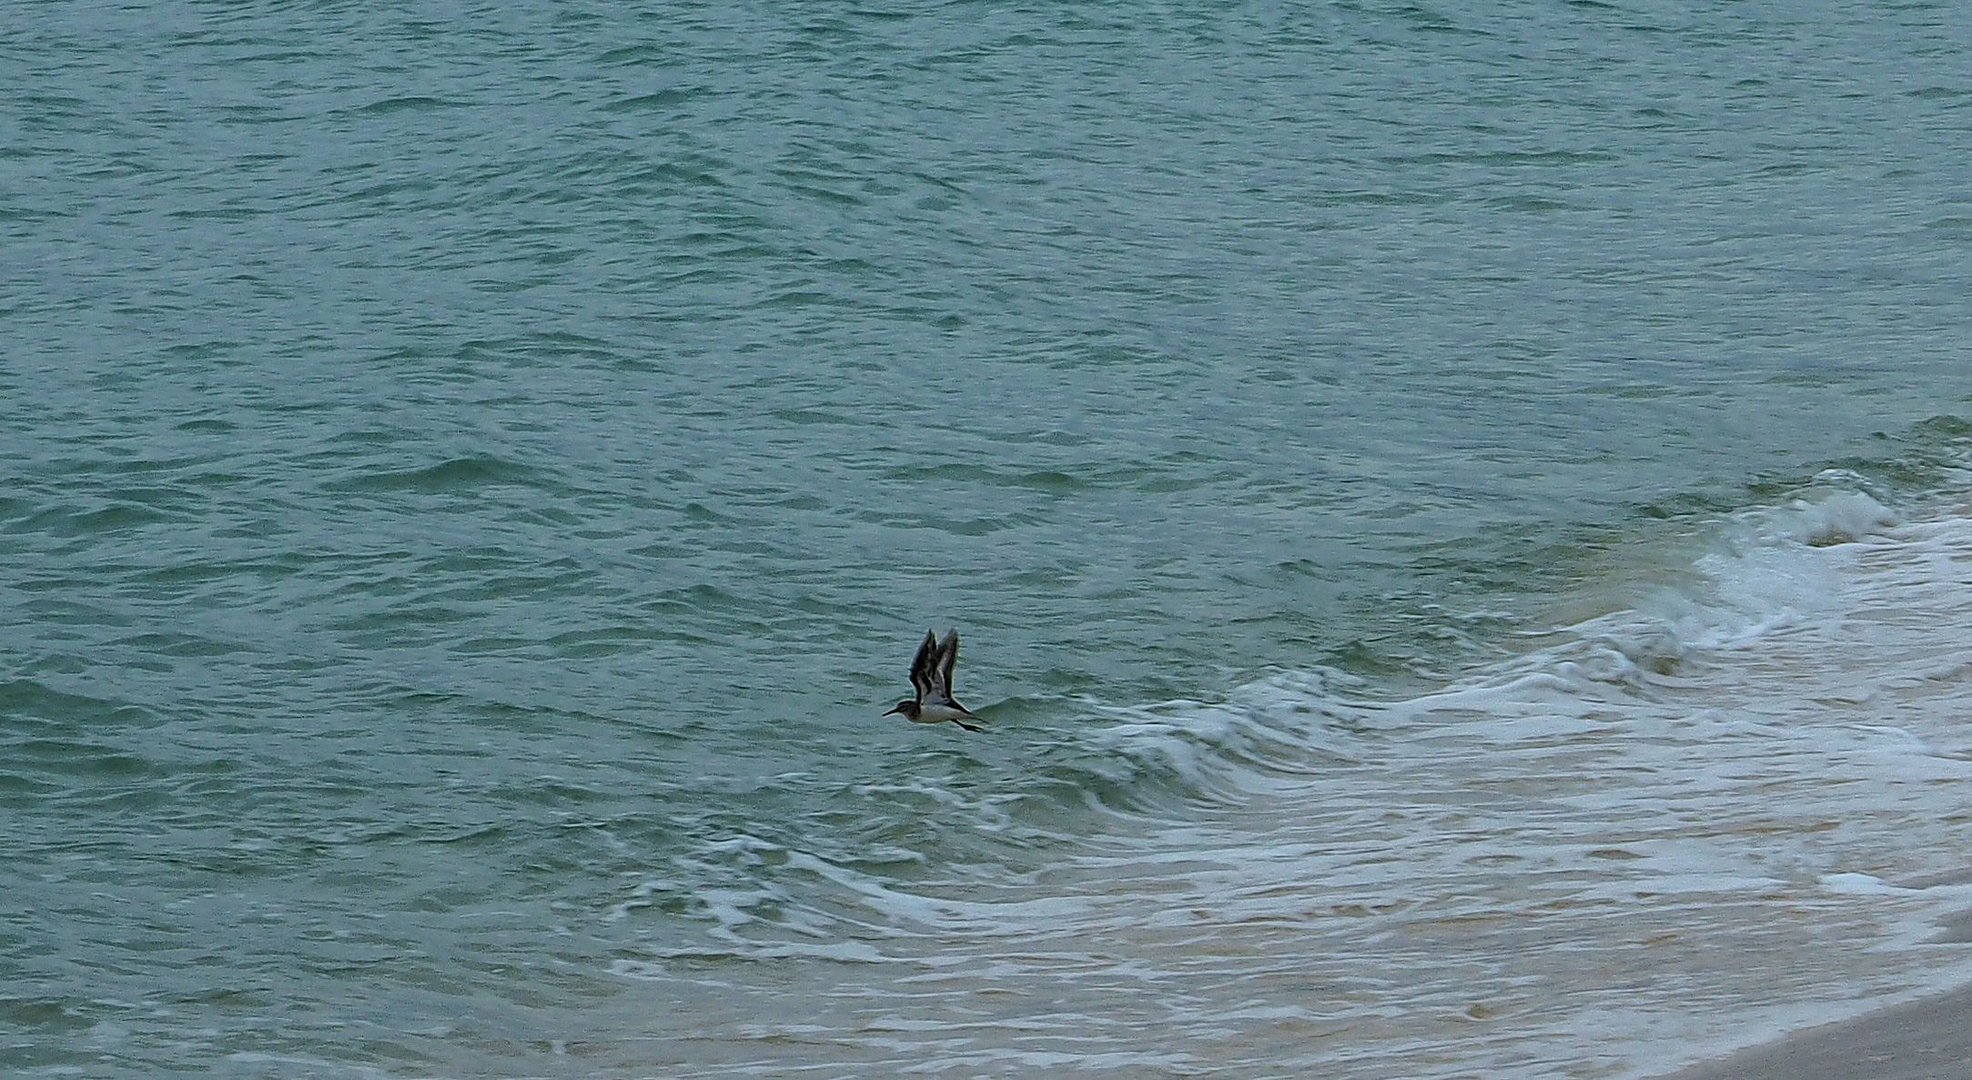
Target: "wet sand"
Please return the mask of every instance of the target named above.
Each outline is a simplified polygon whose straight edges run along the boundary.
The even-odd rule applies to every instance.
[[[1935,996],[1871,1012],[1849,1020],[1811,1028],[1664,1076],[1661,1080],[1963,1080],[1972,1075],[1972,987],[1963,987]]]
[[[1789,1032],[1773,1040],[1663,1076],[1660,1080],[1965,1080],[1972,1075],[1972,982],[1936,994],[1863,1013],[1851,1018]],[[1929,940],[1936,946],[1972,945],[1972,910],[1962,910],[1938,919],[1938,933]],[[1906,888],[1972,884],[1972,867],[1902,882]]]

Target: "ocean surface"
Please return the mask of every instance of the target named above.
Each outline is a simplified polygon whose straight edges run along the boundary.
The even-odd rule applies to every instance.
[[[79,1],[0,14],[0,670],[0,1072],[21,1077],[1315,1076],[1342,1079],[1637,1077],[1770,1031],[1969,974],[1933,927],[1972,897],[1972,24],[1954,4],[903,3],[177,4]],[[986,732],[885,718],[927,627],[963,633],[956,688]]]

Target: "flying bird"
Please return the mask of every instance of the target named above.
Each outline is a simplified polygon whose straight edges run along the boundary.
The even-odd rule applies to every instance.
[[[955,700],[951,694],[952,679],[960,642],[955,628],[940,641],[928,630],[913,660],[910,677],[915,693],[913,700],[901,701],[883,715],[900,714],[915,723],[929,724],[950,721],[970,731],[977,732],[983,730],[966,721],[980,719]]]

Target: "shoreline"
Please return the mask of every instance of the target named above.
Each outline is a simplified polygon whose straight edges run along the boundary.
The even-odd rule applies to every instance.
[[[1941,950],[1938,982],[1910,992],[1858,1003],[1860,1010],[1796,1025],[1782,1026],[1751,1042],[1719,1045],[1715,1051],[1670,1071],[1656,1070],[1631,1074],[1630,1080],[1961,1080],[1972,1075],[1972,962],[1959,947],[1972,944],[1972,907],[1960,907],[1929,917],[1933,931],[1919,946]],[[1906,878],[1897,887],[1915,890],[1972,886],[1972,865],[1960,869]]]
[[[1919,947],[1938,948],[1942,954],[1937,983],[1906,993],[1859,1003],[1860,1010],[1773,1031],[1753,1042],[1729,1046],[1673,1070],[1637,1074],[1632,1080],[1961,1080],[1972,1075],[1972,962],[1957,948],[1972,943],[1972,908],[1960,908],[1931,918],[1934,933]],[[1972,867],[1902,882],[1903,887],[1918,889],[1972,884]]]
[[[1666,1073],[1647,1074],[1654,1080],[1961,1080],[1972,1073],[1972,984],[1964,984],[1871,1009],[1847,1018],[1782,1032],[1773,1038]]]

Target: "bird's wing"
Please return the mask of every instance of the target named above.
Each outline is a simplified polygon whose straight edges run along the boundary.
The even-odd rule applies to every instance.
[[[916,653],[912,663],[910,678],[915,691],[917,700],[921,702],[934,690],[938,647],[932,631],[928,630]]]
[[[937,670],[934,688],[942,694],[945,700],[951,701],[953,673],[958,653],[959,641],[956,630],[952,628],[937,646]]]

